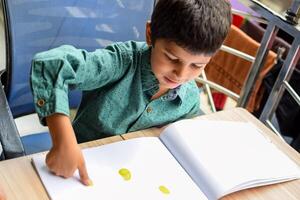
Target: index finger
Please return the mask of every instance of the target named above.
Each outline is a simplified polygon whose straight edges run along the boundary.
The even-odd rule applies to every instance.
[[[93,184],[88,175],[88,174],[85,163],[84,161],[78,168],[80,177],[80,181],[85,185],[88,186],[92,186]]]

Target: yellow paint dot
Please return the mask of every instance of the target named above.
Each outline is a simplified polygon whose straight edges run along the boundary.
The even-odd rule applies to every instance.
[[[123,177],[124,180],[129,181],[131,178],[131,173],[128,169],[124,168],[122,168],[119,170],[119,174]]]
[[[170,194],[170,193],[169,189],[164,186],[159,186],[159,190],[164,194]]]

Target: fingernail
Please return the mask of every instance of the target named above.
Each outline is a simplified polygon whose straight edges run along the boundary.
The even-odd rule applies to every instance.
[[[88,183],[87,186],[93,186],[93,182],[90,180],[88,180],[87,183]]]

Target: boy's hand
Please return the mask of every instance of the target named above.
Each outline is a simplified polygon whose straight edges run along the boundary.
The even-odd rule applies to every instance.
[[[71,177],[77,169],[79,170],[80,178],[82,183],[87,186],[91,184],[88,175],[86,168],[84,159],[80,149],[77,145],[74,145],[74,147],[68,147],[54,148],[53,146],[49,152],[46,157],[46,163],[50,171],[54,173],[55,175],[67,178]]]
[[[64,115],[59,114],[55,114],[46,118],[47,122],[52,138],[53,146],[49,152],[46,157],[46,163],[50,171],[54,173],[55,175],[60,176],[66,178],[73,176],[74,172],[78,169],[80,177],[81,182],[85,185],[93,185],[89,178],[82,153],[77,143],[71,123],[68,117]]]

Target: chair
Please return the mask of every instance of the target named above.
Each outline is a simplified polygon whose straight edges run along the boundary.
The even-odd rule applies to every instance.
[[[219,52],[214,55],[209,64],[208,64],[202,77],[198,78],[197,81],[203,83],[207,90],[209,91],[208,85],[209,85],[216,90],[224,93],[235,100],[242,98],[239,94],[244,86],[244,83],[250,70],[251,70],[251,65],[255,59],[255,54],[260,44],[254,40],[245,33],[235,26],[233,24],[226,39]],[[262,70],[259,74],[259,77],[256,82],[250,98],[246,108],[251,112],[255,111],[255,106],[259,105],[261,97],[260,93],[261,89],[262,81],[265,75],[273,66],[276,59],[276,54],[270,51],[267,57],[266,62]],[[212,99],[211,101],[212,109],[215,112]],[[209,92],[208,94],[210,99],[212,98]],[[240,45],[241,41],[244,45]],[[222,84],[223,88],[219,86]],[[208,81],[206,80],[206,74]]]
[[[34,55],[38,52],[44,51],[65,44],[69,44],[91,51],[98,48],[102,48],[113,42],[130,40],[145,41],[144,35],[145,23],[150,16],[153,5],[153,1],[145,0],[131,0],[115,1],[93,0],[88,1],[68,0],[34,1],[22,0],[2,0],[2,6],[0,12],[3,12],[3,28],[5,29],[6,59],[5,73],[1,77],[5,92],[8,104],[12,114],[10,120],[11,126],[16,129],[16,138],[19,134],[14,122],[17,122],[17,126],[22,128],[22,120],[25,115],[28,121],[36,121],[32,126],[35,131],[26,130],[26,136],[21,132],[21,140],[22,144],[17,152],[23,150],[23,154],[15,154],[18,155],[29,154],[41,151],[48,150],[51,146],[51,141],[47,129],[39,129],[36,116],[32,115],[35,111],[29,81],[31,61]],[[69,96],[70,104],[70,108],[76,109],[80,102],[81,94],[79,91],[71,91]],[[0,151],[2,145],[5,154],[5,143],[9,141],[3,141],[0,136]],[[3,114],[2,111],[0,116],[10,115],[9,108]],[[0,124],[1,136],[4,133],[3,124]]]

